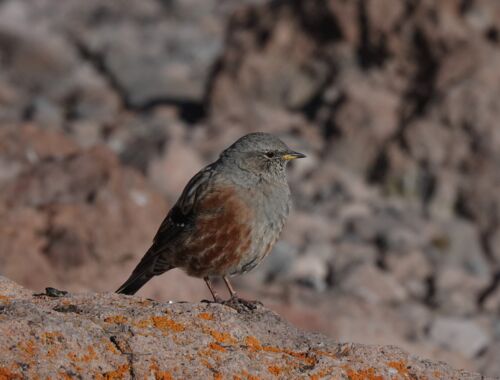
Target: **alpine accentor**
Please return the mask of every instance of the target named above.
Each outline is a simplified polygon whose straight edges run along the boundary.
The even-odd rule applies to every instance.
[[[116,292],[132,295],[154,276],[159,275],[173,268],[182,268],[189,275],[204,279],[215,301],[222,302],[210,283],[210,277],[219,276],[223,278],[231,295],[230,302],[249,302],[238,298],[228,280],[228,276],[245,273],[256,267],[271,250],[283,227],[291,205],[290,191],[286,178],[286,165],[288,161],[305,156],[288,148],[279,138],[266,133],[251,133],[241,138],[228,148],[222,152],[218,160],[204,168],[190,180],[177,202],[169,212],[159,228],[152,245],[128,279]]]

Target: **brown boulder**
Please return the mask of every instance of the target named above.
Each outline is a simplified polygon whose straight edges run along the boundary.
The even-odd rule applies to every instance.
[[[122,166],[114,154],[102,146],[86,150],[77,148],[72,142],[59,133],[26,126],[14,128],[5,127],[2,131],[0,150],[0,161],[4,161],[16,169],[1,181],[0,212],[2,223],[0,230],[0,265],[2,273],[35,289],[40,289],[45,285],[69,287],[74,290],[79,289],[110,290],[117,286],[148,246],[155,230],[167,210],[167,205],[160,195],[150,190],[143,177],[134,170]]]

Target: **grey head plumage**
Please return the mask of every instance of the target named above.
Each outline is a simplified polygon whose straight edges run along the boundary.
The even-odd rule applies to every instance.
[[[306,156],[304,154],[291,150],[286,144],[274,135],[262,132],[257,132],[248,134],[242,137],[221,153],[220,160],[224,165],[233,166],[246,173],[263,180],[274,181],[278,180],[282,181],[286,180],[286,166],[289,161]]]

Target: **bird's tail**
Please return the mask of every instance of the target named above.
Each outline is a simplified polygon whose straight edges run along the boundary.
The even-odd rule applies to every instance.
[[[157,245],[153,244],[141,260],[130,276],[116,291],[116,293],[131,295],[135,294],[141,287],[153,277],[161,274],[173,268],[173,266],[160,254],[162,250],[159,250]]]
[[[135,294],[141,287],[153,277],[153,275],[148,273],[133,273],[116,291],[116,293],[131,295]]]

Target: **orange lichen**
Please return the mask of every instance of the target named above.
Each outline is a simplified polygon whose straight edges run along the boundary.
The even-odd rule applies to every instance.
[[[137,327],[142,328],[150,327],[152,324],[152,323],[151,319],[147,318],[149,319],[144,319],[139,321],[133,324]]]
[[[13,380],[22,379],[22,376],[19,374],[13,372],[7,368],[5,367],[0,367],[0,380]]]
[[[406,378],[409,378],[410,374],[408,373],[407,364],[405,361],[392,361],[387,363],[388,366],[397,370],[399,374],[400,375]]]
[[[223,380],[223,377],[221,373],[217,372],[215,372],[213,378],[214,376],[214,380]]]
[[[59,350],[60,349],[56,347],[52,347],[54,348],[49,349],[46,354],[46,357],[49,358],[54,358],[58,352]]]
[[[242,374],[247,380],[260,380],[259,377],[252,375],[246,371],[244,370],[243,369]]]
[[[363,369],[361,370],[355,370],[347,367],[343,368],[346,370],[349,380],[384,380],[382,376],[378,375],[376,375],[375,370],[374,368]]]
[[[310,375],[309,379],[312,380],[319,380],[325,377],[329,374],[331,370],[329,369],[324,369]]]
[[[222,351],[220,352],[224,352],[227,350],[224,347],[217,343],[213,343],[213,342],[209,344],[209,348],[213,350]]]
[[[175,344],[183,346],[192,342],[192,339],[183,335],[172,335],[171,338],[172,340]]]
[[[137,327],[142,328],[153,326],[165,332],[169,331],[174,332],[181,332],[185,330],[185,326],[183,324],[176,322],[169,318],[164,316],[154,316],[149,318],[141,320],[133,324]]]
[[[63,380],[73,380],[74,378],[67,373],[65,372],[60,371],[62,372],[59,372],[60,378]]]
[[[261,349],[262,350],[266,352],[281,353],[284,351],[280,348],[271,346],[262,346]]]
[[[245,339],[245,343],[250,349],[255,350],[262,350],[262,346],[259,340],[256,338],[252,336],[247,336]]]
[[[151,372],[153,373],[155,380],[172,380],[173,378],[171,374],[167,371],[161,371],[156,361],[153,361],[149,367]]]
[[[325,351],[317,350],[313,350],[314,353],[320,356],[326,356],[334,359],[338,359],[338,356],[334,353]]]
[[[317,359],[313,356],[308,353],[300,352],[296,352],[292,350],[277,347],[269,346],[262,346],[259,340],[252,336],[247,336],[245,339],[245,343],[248,348],[252,351],[258,351],[263,350],[261,351],[283,354],[285,354],[301,360],[307,365],[314,365],[317,363]]]
[[[198,355],[201,359],[202,363],[210,369],[214,371],[214,369],[211,363],[217,363],[221,361],[221,354],[227,350],[224,347],[217,343],[214,342],[209,344],[207,348],[198,351]]]
[[[95,376],[96,380],[121,380],[125,378],[126,374],[130,372],[130,365],[126,364],[124,364],[119,366],[116,370],[106,372],[102,374],[99,374]]]
[[[437,370],[433,371],[433,376],[439,379],[443,378],[443,376],[441,372]]]
[[[303,361],[308,365],[315,365],[317,361],[317,360],[314,356],[310,356],[308,353],[300,352],[296,352],[288,349],[284,349],[276,347],[268,346],[263,346],[261,351],[285,354],[294,357]]]
[[[201,359],[201,363],[206,367],[211,370],[213,369],[213,367],[211,363],[206,359]]]
[[[7,296],[1,295],[0,296],[0,302],[4,301],[5,302],[9,302],[11,298]]]
[[[113,316],[105,317],[104,322],[118,324],[123,324],[127,322],[127,318],[125,316],[119,315],[115,315]]]
[[[88,362],[96,358],[97,356],[97,355],[93,347],[92,346],[88,346],[87,350],[87,354],[83,355],[82,359],[84,359],[81,361]]]
[[[107,350],[113,353],[113,354],[117,354],[121,353],[119,351],[114,344],[109,341],[106,341],[104,344]]]
[[[210,330],[210,335],[219,343],[234,344],[238,341],[230,334],[225,332],[219,332],[215,330]]]
[[[205,312],[198,314],[198,317],[205,320],[212,320],[214,319],[213,314]]]
[[[33,340],[27,340],[29,341],[20,342],[17,346],[19,350],[31,357],[36,354],[37,350],[37,349]]]
[[[268,366],[268,371],[272,374],[276,376],[279,376],[282,371],[280,367],[272,365],[270,366]]]
[[[68,352],[67,356],[71,361],[76,362],[83,362],[87,363],[93,360],[97,357],[97,355],[93,347],[88,345],[87,349],[87,353],[80,356],[73,352]]]
[[[152,316],[151,319],[155,327],[163,331],[167,331],[169,330],[175,332],[181,332],[185,330],[184,324],[178,323],[169,318],[161,316]]]
[[[315,365],[317,361],[315,357],[303,352],[295,352],[291,350],[286,349],[282,349],[281,352],[299,359],[306,362],[311,365]]]
[[[58,343],[60,338],[64,337],[63,336],[63,334],[59,332],[55,331],[53,332],[46,332],[41,335],[41,342],[44,344],[50,345],[51,344]]]
[[[171,374],[169,372],[165,371],[160,371],[156,373],[155,374],[155,380],[173,380],[173,378]]]

